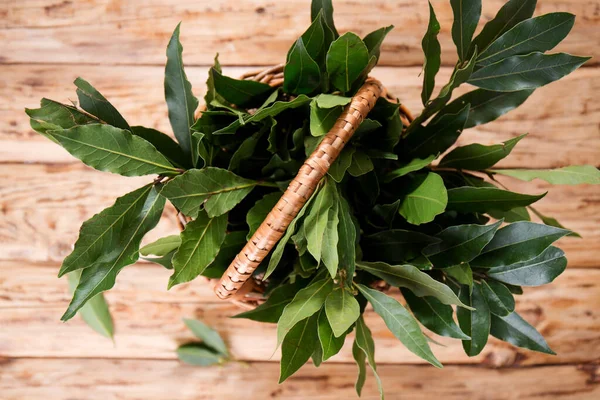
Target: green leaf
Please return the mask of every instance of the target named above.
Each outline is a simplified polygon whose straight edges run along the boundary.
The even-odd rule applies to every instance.
[[[461,96],[456,99],[443,108],[440,112],[433,120],[435,122],[443,115],[459,112],[466,104],[470,104],[469,114],[464,129],[467,129],[493,121],[524,103],[527,98],[533,93],[533,89],[511,92],[495,92],[482,89],[477,89]]]
[[[534,52],[545,52],[552,49],[566,37],[573,26],[575,20],[575,16],[569,13],[559,12],[561,13],[552,13],[529,19],[524,20],[505,33],[492,43],[487,49],[480,51],[477,61],[477,66],[487,66],[512,56],[528,54]]]
[[[440,154],[444,152],[454,144],[462,132],[468,117],[470,105],[468,104],[455,114],[447,114],[429,124],[425,127],[408,136],[402,143],[403,153],[408,157],[425,159],[430,156]]]
[[[266,218],[269,213],[277,203],[282,196],[282,192],[274,192],[266,195],[261,199],[257,201],[253,207],[249,210],[246,216],[246,221],[249,227],[249,231],[247,235],[248,241],[250,238],[256,231],[260,225]]]
[[[410,223],[414,225],[418,225],[432,221],[436,215],[441,214],[445,209],[448,202],[448,196],[442,178],[437,174],[430,172],[424,178],[413,182],[407,191],[406,195],[402,200],[399,209],[399,213]]]
[[[217,100],[220,96],[216,92],[214,85],[214,79],[212,71],[215,70],[220,73],[222,72],[220,63],[218,59],[219,55],[218,52],[214,58],[214,62],[212,67],[208,70],[208,77],[206,83],[207,90],[204,99],[206,105],[210,105],[213,100]]]
[[[458,64],[453,71],[452,75],[448,83],[442,87],[437,97],[429,102],[421,114],[411,122],[407,129],[403,134],[404,137],[414,135],[418,131],[423,129],[422,124],[446,105],[452,96],[453,90],[469,79],[474,69],[477,54],[475,51],[469,61],[462,64]],[[439,121],[431,121],[428,126],[432,125]]]
[[[184,70],[182,55],[183,49],[179,39],[180,33],[180,24],[178,24],[171,38],[167,47],[167,61],[165,69],[165,75],[164,84],[165,96],[168,108],[169,119],[174,133],[181,147],[191,160],[191,165],[195,165],[197,157],[196,150],[192,145],[192,132],[191,127],[194,123],[195,119],[194,113],[199,104],[198,99],[192,94],[192,87]]]
[[[453,319],[453,311],[451,306],[442,303],[434,297],[417,297],[411,291],[406,289],[401,289],[402,293],[410,309],[420,323],[433,332],[441,336],[449,337],[459,339],[470,339],[470,337],[464,334],[456,324]]]
[[[233,316],[232,318],[244,318],[260,322],[277,323],[281,316],[286,305],[290,303],[296,294],[299,287],[297,283],[279,286],[272,291],[265,302],[253,309]]]
[[[164,256],[174,250],[178,249],[181,243],[181,239],[180,235],[171,235],[159,239],[145,246],[140,249],[140,255],[145,256]]]
[[[465,146],[456,148],[449,153],[440,161],[439,166],[442,167],[473,170],[484,170],[491,167],[503,158],[507,157],[518,142],[528,134],[524,134],[508,140],[501,144],[486,146],[479,144],[472,144]]]
[[[346,145],[341,152],[337,159],[332,163],[328,172],[329,176],[331,176],[333,180],[339,183],[343,180],[345,174],[352,162],[354,153],[356,149],[351,145]]]
[[[214,261],[203,271],[202,275],[208,278],[215,279],[220,278],[229,266],[235,257],[247,243],[246,235],[246,231],[234,231],[226,234],[225,238]]]
[[[448,267],[469,262],[478,256],[482,250],[493,238],[502,221],[489,225],[478,225],[474,224],[450,226],[435,236],[441,241],[429,245],[423,249],[422,253],[438,268]]]
[[[529,207],[534,214],[541,219],[544,224],[555,227],[563,229],[569,229],[565,227],[558,221],[558,220],[552,217],[549,217],[542,214],[536,209],[532,207]],[[576,237],[581,238],[581,235],[571,230],[571,232],[566,236]],[[528,217],[527,220],[531,220]]]
[[[333,279],[337,274],[339,263],[339,255],[337,246],[339,241],[338,224],[339,226],[339,217],[338,213],[339,205],[338,201],[336,200],[333,205],[328,211],[326,228],[322,239],[323,245],[321,253],[321,259],[332,277]]]
[[[347,32],[332,43],[327,53],[326,61],[327,71],[330,80],[334,87],[343,92],[348,92],[351,88],[353,83],[360,75],[364,68],[366,68],[369,62],[369,52],[366,46],[360,38],[355,34],[351,32]]]
[[[361,315],[357,322],[356,327],[355,345],[361,350],[366,357],[376,379],[380,395],[380,400],[384,398],[383,388],[381,380],[377,371],[377,367],[375,361],[375,350],[374,341],[370,330],[364,322],[364,320]],[[359,382],[357,379],[357,392],[360,392],[359,387]],[[364,383],[364,378],[360,386],[361,391]],[[355,357],[355,359],[360,360],[360,357]],[[364,358],[363,356],[362,361],[364,367]],[[359,380],[361,379],[359,375]]]
[[[399,339],[410,351],[437,367],[441,369],[442,365],[432,353],[426,338],[422,332],[417,322],[403,306],[399,302],[383,293],[358,283],[358,288],[372,305],[376,313],[380,315],[384,320],[385,324],[395,337]]]
[[[203,206],[211,218],[221,215],[229,211],[245,198],[248,193],[256,186],[257,182],[239,177],[231,172],[220,168],[209,167],[201,170],[192,169],[168,182],[165,186],[162,194],[166,197],[180,210],[187,216],[196,217]]]
[[[544,197],[546,193],[539,195],[527,195],[491,187],[465,187],[452,188],[448,190],[448,202],[447,209],[462,212],[478,212],[483,213],[496,210],[507,211],[516,207],[527,206],[539,200]]]
[[[321,310],[318,317],[318,333],[320,345],[322,352],[323,361],[327,360],[339,352],[343,346],[346,337],[345,332],[336,337],[324,310]]]
[[[467,59],[472,38],[480,18],[481,14],[481,0],[449,0],[453,10],[454,19],[452,27],[452,37],[457,49],[458,56],[460,61],[463,61]]]
[[[489,308],[485,299],[482,293],[481,285],[476,282],[471,290],[465,286],[461,287],[460,292],[460,297],[462,301],[470,305],[474,309],[470,310],[461,308],[457,308],[457,317],[461,330],[472,338],[471,339],[461,341],[466,354],[471,357],[478,355],[483,349],[487,343],[490,330],[490,324],[491,316]]]
[[[431,162],[437,158],[437,155],[431,155],[424,159],[415,158],[409,162],[402,166],[390,172],[385,175],[384,182],[386,183],[390,182],[395,179],[406,175],[411,172],[418,171],[428,166]]]
[[[48,131],[48,133],[70,153],[87,165],[101,171],[106,171],[126,176],[139,176],[153,174],[173,175],[179,172],[154,146],[141,137],[132,134],[128,131],[113,127],[109,125],[91,124],[78,126],[69,129]]]
[[[259,122],[263,120],[277,115],[285,110],[298,108],[303,106],[311,101],[311,98],[304,95],[300,95],[290,101],[277,101],[263,108],[258,109],[256,113],[245,119],[243,123],[239,120],[239,118],[232,122],[226,127],[215,130],[211,128],[211,132],[215,135],[230,134],[234,134],[240,126],[253,122]],[[198,130],[201,128],[197,125],[202,121],[200,118],[192,128]]]
[[[282,343],[281,369],[279,383],[281,383],[298,370],[306,363],[313,353],[318,343],[317,324],[317,317],[316,315],[298,322],[288,333]]]
[[[530,217],[526,207],[517,207],[507,211],[496,211],[498,210],[487,212],[491,217],[499,220],[503,219],[506,223],[507,222],[530,221]]]
[[[322,93],[313,98],[313,102],[318,108],[325,109],[333,108],[339,106],[344,106],[351,102],[351,97],[346,97],[338,95],[328,94]]]
[[[326,181],[325,185],[320,189],[311,205],[303,225],[304,230],[308,246],[308,250],[313,257],[318,261],[322,260],[323,250],[326,245],[324,241],[326,233],[334,226],[329,227],[330,210],[334,206],[335,194],[335,188],[331,182]],[[334,269],[329,269],[332,265],[326,265],[330,271],[331,275],[335,277],[335,271],[337,271],[337,264]],[[334,248],[328,250],[336,250],[336,246]]]
[[[109,101],[89,83],[80,77],[79,77],[73,82],[77,87],[77,93],[79,104],[81,108],[104,122],[117,128],[128,130],[132,129],[123,117]]]
[[[366,355],[360,348],[357,344],[356,338],[353,343],[352,350],[353,357],[358,367],[358,374],[357,379],[355,385],[355,390],[360,398],[366,379],[366,364],[365,366],[366,359]]]
[[[317,100],[313,100],[310,105],[310,131],[312,136],[318,137],[327,134],[333,126],[344,109],[340,106],[336,106],[328,108],[319,108]]]
[[[467,263],[453,266],[444,269],[444,273],[453,278],[459,283],[468,286],[471,290],[473,286],[473,274],[469,264]]]
[[[241,107],[251,106],[258,103],[259,105],[265,99],[270,92],[274,90],[272,87],[267,84],[250,80],[240,80],[231,78],[223,75],[218,71],[213,68],[212,73],[216,92],[228,102]]]
[[[402,263],[420,255],[422,249],[428,245],[437,241],[438,239],[419,232],[399,229],[380,231],[362,238],[361,243],[365,257],[368,259],[384,261],[391,264]]]
[[[284,70],[284,83],[283,88],[286,93],[299,94],[309,94],[319,87],[321,79],[321,73],[318,65],[311,56],[305,46],[302,38],[299,38],[290,51]]]
[[[509,316],[503,317],[492,315],[491,326],[491,335],[499,339],[520,347],[548,354],[556,355],[556,353],[552,351],[540,333],[532,326],[528,323],[517,313],[513,312]]]
[[[204,344],[215,350],[219,353],[225,357],[229,357],[229,353],[225,343],[217,331],[203,323],[204,322],[194,319],[183,319],[185,324],[192,332],[196,337],[202,340]]]
[[[155,191],[151,185],[147,185],[116,199],[115,203],[83,223],[80,229],[78,238],[74,245],[73,251],[63,260],[58,276],[61,277],[65,274],[79,269],[91,267],[95,263],[107,255],[113,256],[113,252],[121,251],[132,238],[132,233],[135,233],[136,223],[149,210],[145,209],[149,202],[156,199]]]
[[[93,237],[80,237],[76,246],[80,241],[84,248],[78,254],[84,254],[91,262],[82,264],[83,258],[71,260],[76,263],[74,269],[83,268],[80,280],[67,310],[61,318],[64,322],[71,319],[80,308],[96,295],[113,287],[118,273],[126,266],[135,263],[139,256],[139,245],[144,235],[156,226],[162,213],[166,201],[160,194],[160,189],[148,185],[118,199],[114,206],[97,215],[88,221]],[[106,217],[116,211],[122,210],[124,203],[133,203],[131,210],[125,217],[117,218],[117,224],[111,225],[101,233],[99,240],[98,229],[111,221]],[[94,251],[97,256],[94,259],[91,252],[83,252],[84,249]],[[103,236],[108,231],[113,233],[109,236]],[[61,268],[62,274],[70,270]],[[88,229],[83,227],[81,234]]]
[[[334,333],[335,337],[339,337],[347,331],[356,321],[360,315],[360,307],[358,301],[353,297],[355,296],[343,288],[337,289],[330,293],[326,300],[324,309],[331,327]]]
[[[515,305],[514,297],[509,289],[501,283],[493,280],[482,280],[481,289],[482,289],[482,293],[485,298],[491,313],[498,316],[506,316],[514,311]]]
[[[356,149],[353,154],[352,161],[350,165],[347,170],[349,174],[355,177],[361,176],[373,171],[374,167],[373,163],[368,155],[364,151]]]
[[[345,272],[346,285],[350,287],[352,283],[352,278],[355,272],[356,256],[356,241],[358,233],[352,217],[352,211],[349,204],[340,189],[338,192],[339,205],[338,210],[339,225],[338,223],[338,237],[339,237],[337,249],[339,256],[339,269]]]
[[[199,366],[208,366],[216,364],[222,364],[225,360],[222,355],[202,343],[190,343],[181,345],[177,349],[177,355],[180,360],[187,364]]]
[[[194,279],[199,275],[214,261],[225,238],[227,223],[227,215],[225,214],[211,219],[204,211],[197,215],[196,219],[188,223],[181,235],[181,244],[174,256],[172,261],[174,268],[174,273],[169,279],[168,289],[172,288],[174,285],[190,281]]]
[[[177,250],[174,250],[170,252],[163,256],[157,257],[141,257],[143,260],[161,265],[167,269],[171,270],[173,267],[172,263],[172,259],[176,251]]]
[[[547,55],[537,52],[529,54],[513,56],[484,67],[473,73],[468,82],[473,85],[484,89],[501,92],[518,91],[537,88],[560,79],[569,74],[586,62],[591,57],[580,57],[562,53]]]
[[[88,301],[78,312],[86,324],[98,333],[108,338],[114,339],[114,329],[112,317],[105,299],[101,293]],[[81,270],[71,272],[67,275],[70,293],[74,292],[79,282],[81,274]]]
[[[504,4],[493,19],[486,23],[482,30],[472,41],[471,48],[477,47],[480,53],[484,52],[496,39],[521,21],[531,18],[535,10],[537,0],[511,0]]]
[[[498,230],[491,242],[484,248],[481,254],[471,264],[472,267],[484,268],[501,267],[533,259],[539,255],[555,241],[568,234],[570,231],[545,225],[522,221],[510,224]]]
[[[435,297],[443,303],[448,305],[455,304],[461,307],[467,307],[448,286],[434,279],[426,273],[411,265],[391,265],[381,262],[364,262],[356,263],[360,269],[368,272],[382,279],[392,286],[408,288],[417,296],[422,297],[428,296]]]
[[[278,322],[277,329],[277,347],[281,344],[284,338],[293,327],[299,322],[311,316],[321,309],[327,297],[333,289],[333,282],[329,277],[312,283],[308,286],[298,292],[290,303],[286,305]]]
[[[363,42],[367,48],[368,52],[369,59],[375,56],[378,61],[380,54],[381,46],[387,34],[395,27],[392,25],[385,27],[383,27],[368,34],[363,38]]]
[[[311,21],[314,21],[319,15],[321,13],[324,20],[328,27],[331,31],[334,38],[337,38],[339,35],[335,27],[333,17],[333,8],[331,0],[312,0],[311,5]]]
[[[551,282],[565,270],[567,265],[567,260],[562,250],[554,246],[550,246],[539,255],[532,259],[508,265],[490,268],[487,272],[488,276],[504,283],[521,286],[540,286]]]
[[[576,165],[556,169],[540,170],[499,169],[492,172],[526,181],[530,181],[534,179],[541,179],[547,182],[555,185],[560,184],[572,185],[583,184],[600,184],[600,170],[591,165]]]
[[[435,86],[435,77],[440,68],[441,62],[441,48],[437,36],[440,31],[440,25],[438,21],[434,9],[429,1],[429,21],[427,30],[421,42],[424,55],[423,76],[423,86],[421,94],[422,102],[425,106],[432,94]]]
[[[233,154],[230,160],[228,168],[229,171],[239,171],[243,170],[243,162],[253,156],[257,145],[260,139],[269,127],[268,125],[264,125],[263,127],[253,134],[244,140]]]
[[[81,125],[94,124],[100,123],[100,121],[80,111],[73,106],[65,105],[49,99],[43,98],[40,103],[40,109],[30,109],[26,108],[25,111],[30,118],[30,124],[32,129],[53,141],[58,142],[47,132],[52,130],[66,129]]]
[[[131,130],[133,134],[141,137],[150,143],[173,164],[180,167],[187,166],[191,166],[190,162],[179,145],[169,136],[157,130],[140,126],[132,126]]]
[[[322,15],[317,15],[312,21],[311,25],[309,27],[292,47],[288,53],[288,61],[291,53],[298,44],[301,38],[302,44],[310,58],[313,60],[319,60],[321,55],[326,48],[324,50],[325,34]]]

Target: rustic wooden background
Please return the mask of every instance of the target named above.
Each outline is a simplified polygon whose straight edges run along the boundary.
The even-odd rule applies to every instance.
[[[130,179],[87,169],[62,149],[31,131],[23,107],[36,107],[42,96],[65,102],[76,97],[71,81],[81,75],[109,98],[131,123],[147,125],[170,132],[163,95],[165,48],[176,22],[182,20],[184,60],[197,97],[203,96],[206,71],[217,51],[228,75],[236,76],[252,67],[282,62],[288,48],[309,22],[309,1],[155,0],[0,0],[0,399],[33,399],[308,398],[353,398],[355,371],[349,346],[318,370],[309,364],[282,386],[277,385],[279,355],[270,356],[275,344],[275,327],[229,317],[238,311],[232,304],[217,301],[207,286],[198,281],[166,291],[169,272],[158,266],[141,263],[124,269],[115,288],[107,294],[116,325],[115,343],[96,335],[78,317],[66,324],[58,321],[69,300],[66,282],[55,278],[61,261],[76,238],[80,223],[113,202],[114,198],[146,182],[148,178]],[[528,290],[518,301],[518,310],[546,336],[557,357],[516,349],[493,340],[480,356],[470,359],[463,354],[459,341],[439,340],[447,346],[433,349],[446,366],[442,371],[429,366],[405,350],[372,312],[366,317],[376,336],[376,356],[388,398],[425,399],[440,397],[447,399],[600,399],[600,190],[589,185],[552,187],[542,182],[527,184],[505,180],[512,189],[535,193],[552,190],[540,203],[539,209],[582,234],[583,239],[566,238],[559,243],[569,255],[569,269],[550,286]],[[537,14],[564,10],[578,15],[574,30],[558,50],[594,57],[589,64],[559,82],[538,90],[519,110],[463,135],[461,142],[495,143],[528,131],[530,135],[501,166],[546,168],[575,164],[600,164],[600,66],[600,0],[540,0]],[[426,1],[405,0],[371,0],[367,2],[335,0],[336,18],[339,31],[352,30],[362,35],[383,25],[397,25],[385,44],[376,75],[414,111],[420,110],[420,41],[428,20]],[[211,369],[180,365],[173,352],[179,343],[192,339],[180,318],[198,316],[222,332],[239,362]],[[450,37],[451,11],[448,1],[433,1],[442,25],[443,66],[438,82],[448,77],[455,55]],[[174,220],[165,215],[154,237],[177,231]],[[502,4],[501,0],[484,0],[483,17],[488,20]],[[376,398],[376,386],[370,377],[363,398]]]

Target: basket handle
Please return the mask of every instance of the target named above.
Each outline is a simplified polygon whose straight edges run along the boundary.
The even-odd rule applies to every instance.
[[[332,128],[323,139],[315,150],[306,160],[276,205],[270,212],[246,245],[234,259],[215,287],[215,293],[221,299],[227,299],[236,293],[252,275],[255,270],[285,233],[288,226],[311,196],[320,181],[328,171],[330,166],[337,159],[345,144],[349,141],[360,124],[371,110],[382,93],[382,85],[377,79],[369,78],[358,91],[344,110]]]

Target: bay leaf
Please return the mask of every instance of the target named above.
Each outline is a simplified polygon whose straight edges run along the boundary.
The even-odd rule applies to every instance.
[[[440,31],[440,25],[438,21],[434,10],[430,2],[428,2],[429,8],[429,21],[427,30],[421,42],[422,48],[424,54],[423,75],[423,86],[421,94],[422,102],[424,106],[429,100],[433,92],[435,85],[435,77],[440,68],[441,62],[441,48],[437,36]]]
[[[417,322],[403,306],[399,302],[383,293],[358,283],[358,288],[372,305],[376,313],[380,315],[384,320],[385,324],[395,337],[399,339],[406,347],[410,351],[437,367],[442,369],[442,365],[437,359],[432,352],[425,336],[422,332]]]
[[[471,76],[468,83],[484,89],[500,92],[507,92],[534,89],[558,80],[569,74],[586,62],[591,57],[580,57],[562,53],[548,55],[538,52],[534,52],[526,55],[517,55],[506,58],[475,71]]]
[[[76,91],[78,98],[80,107],[84,110],[108,124],[125,130],[131,130],[129,125],[113,105],[98,91],[89,83],[80,77],[79,77],[73,82],[77,87]]]
[[[369,53],[367,47],[357,35],[351,32],[347,32],[335,40],[331,45],[327,53],[326,62],[328,76],[333,86],[344,93],[350,90],[354,82],[360,75],[369,62]]]
[[[575,20],[575,16],[569,13],[561,12],[547,14],[537,17],[524,20],[493,41],[486,49],[481,48],[480,55],[478,56],[477,65],[482,66],[486,66],[515,55],[522,55],[534,52],[545,52],[552,49],[566,37],[572,28]]]
[[[98,124],[76,126],[69,129],[49,131],[53,138],[70,153],[87,165],[98,170],[110,172],[126,176],[140,176],[152,174],[169,175],[179,174],[180,170],[174,167],[154,146],[144,139],[125,130],[108,125]]]
[[[229,171],[220,168],[208,167],[200,170],[192,169],[168,182],[164,187],[163,194],[168,199],[187,216],[196,217],[203,206],[209,217],[215,217],[226,213],[238,204],[256,186],[257,182],[240,177]]]
[[[171,38],[167,47],[167,61],[165,69],[164,87],[166,100],[168,108],[169,119],[175,136],[184,152],[191,160],[190,164],[195,165],[197,157],[196,150],[192,144],[192,132],[191,128],[195,121],[195,111],[199,104],[198,99],[192,94],[192,86],[188,79],[184,69],[182,54],[183,50],[180,40],[180,24],[178,24]]]
[[[181,234],[181,243],[177,251],[174,255],[172,261],[174,269],[174,273],[169,279],[168,290],[175,285],[190,281],[201,275],[208,266],[214,261],[225,238],[227,223],[227,215],[225,214],[212,218],[209,217],[206,212],[200,212],[195,219],[187,224],[184,230]]]
[[[448,196],[442,178],[436,174],[431,172],[423,177],[420,177],[409,186],[406,196],[401,201],[398,212],[410,223],[414,225],[418,225],[432,221],[436,215],[441,214],[445,209],[448,202]]]
[[[483,250],[481,254],[471,264],[472,267],[484,268],[501,267],[533,259],[539,255],[551,245],[555,241],[568,234],[570,231],[541,224],[537,224],[532,222],[522,221],[513,223],[502,228],[497,231],[494,237]]]

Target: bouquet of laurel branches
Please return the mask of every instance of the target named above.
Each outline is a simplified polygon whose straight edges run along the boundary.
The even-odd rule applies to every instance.
[[[528,181],[537,178],[555,184],[600,183],[600,173],[594,166],[572,166],[551,170],[493,169],[527,134],[508,138],[501,144],[452,147],[463,130],[488,123],[522,104],[537,88],[563,78],[589,59],[562,53],[546,54],[566,37],[574,23],[573,14],[554,13],[533,17],[536,0],[509,0],[476,36],[481,10],[481,0],[449,0],[455,15],[451,33],[459,56],[449,81],[433,96],[436,74],[440,67],[439,24],[431,4],[429,22],[422,44],[424,55],[422,99],[424,110],[414,119],[396,99],[379,98],[274,248],[252,275],[261,285],[264,303],[235,317],[277,324],[277,346],[282,348],[281,383],[310,359],[317,365],[338,353],[348,335],[354,331],[352,352],[360,370],[356,388],[360,395],[368,363],[376,375],[374,340],[362,316],[367,305],[380,315],[393,335],[410,351],[441,368],[422,329],[462,341],[467,356],[480,354],[490,335],[525,349],[554,354],[542,336],[515,311],[515,297],[526,287],[548,284],[564,271],[567,262],[563,251],[551,244],[563,236],[578,236],[553,218],[541,214],[532,205],[546,194],[528,195],[508,190],[495,180],[497,173]],[[33,128],[94,169],[129,176],[154,175],[145,186],[124,195],[83,224],[73,251],[64,261],[58,275],[70,274],[74,297],[62,318],[65,322],[79,312],[109,330],[113,329],[101,293],[112,288],[119,272],[142,256],[173,271],[167,288],[201,277],[219,278],[279,200],[290,181],[332,127],[379,60],[381,45],[392,26],[378,29],[362,38],[351,32],[340,35],[335,28],[331,0],[313,0],[311,25],[289,49],[281,80],[269,83],[225,77],[217,59],[209,72],[204,110],[196,116],[199,103],[185,74],[178,25],[168,45],[164,85],[169,118],[175,138],[149,127],[131,125],[98,90],[81,78],[76,79],[78,106],[43,99],[40,108],[27,110]],[[168,200],[187,221],[181,234],[165,237],[140,249],[141,240],[159,221]],[[186,359],[206,364],[211,351],[225,351],[221,340],[219,347],[187,347]],[[453,90],[467,83],[476,88],[452,100]],[[531,212],[543,223],[530,222]],[[404,303],[393,290],[399,287]]]

